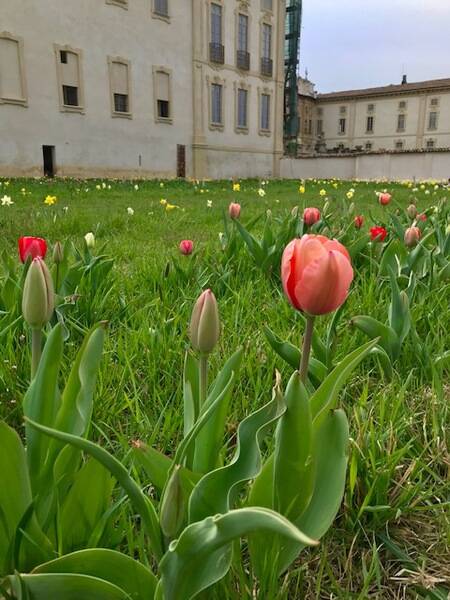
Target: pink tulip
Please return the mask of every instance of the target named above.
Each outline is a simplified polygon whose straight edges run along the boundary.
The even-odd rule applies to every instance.
[[[285,249],[282,257],[281,274],[284,291],[289,301],[295,309],[302,311],[310,315],[322,315],[333,311],[343,304],[347,297],[350,285],[353,279],[353,271],[348,251],[341,243],[321,235],[310,235],[306,234],[300,239],[295,239],[290,242]]]
[[[415,226],[413,226],[405,230],[404,241],[406,246],[410,248],[416,246],[421,236],[421,233],[419,228]]]
[[[392,197],[391,194],[387,193],[379,193],[379,201],[381,205],[385,206],[389,204],[391,200]]]
[[[354,224],[357,229],[360,229],[362,226],[364,221],[364,217],[361,215],[357,215],[354,219]]]
[[[321,216],[321,214],[318,208],[312,207],[307,207],[309,208],[305,208],[303,215],[303,220],[306,226],[311,226],[320,220]]]
[[[230,203],[228,211],[229,211],[229,215],[231,219],[238,219],[240,215],[241,209],[241,207],[239,203]]]
[[[427,220],[427,217],[425,213],[422,213],[417,215],[417,220],[419,220],[423,222]]]
[[[184,255],[190,255],[193,251],[193,245],[194,247],[193,241],[189,240],[182,240],[179,246],[179,248],[180,252]]]

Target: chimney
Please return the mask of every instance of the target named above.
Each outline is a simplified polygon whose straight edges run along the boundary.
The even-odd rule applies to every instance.
[[[407,84],[407,76],[405,73],[402,78],[402,83],[401,81],[402,85],[403,85]]]

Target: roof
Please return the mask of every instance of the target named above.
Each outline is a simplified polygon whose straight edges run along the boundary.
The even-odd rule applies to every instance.
[[[418,92],[434,91],[450,89],[450,78],[438,79],[412,83],[398,84],[393,84],[385,86],[354,90],[350,90],[327,93],[317,95],[317,100],[329,100],[373,96],[393,95]]]

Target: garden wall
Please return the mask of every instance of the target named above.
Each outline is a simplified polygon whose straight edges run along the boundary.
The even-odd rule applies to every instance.
[[[450,151],[421,152],[370,154],[351,156],[325,156],[321,157],[291,158],[284,157],[281,161],[281,177],[288,179],[328,178],[372,180],[376,179],[397,180],[448,180],[450,176]]]

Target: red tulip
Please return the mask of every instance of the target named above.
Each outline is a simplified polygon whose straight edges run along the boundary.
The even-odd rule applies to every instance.
[[[45,240],[41,238],[37,237],[26,236],[19,238],[18,242],[19,254],[21,262],[24,264],[29,256],[33,259],[39,257],[44,259],[47,251],[47,244]]]
[[[416,246],[421,236],[421,233],[419,228],[415,226],[413,226],[405,230],[404,241],[406,246],[410,248]]]
[[[391,194],[387,193],[379,193],[379,196],[378,194],[380,204],[384,206],[389,204],[391,200]]]
[[[425,213],[420,213],[422,214],[417,215],[417,220],[423,221],[423,222],[427,220],[427,217]]]
[[[193,251],[193,245],[194,247],[193,241],[189,240],[182,240],[180,243],[179,248],[180,252],[184,255],[190,255]]]
[[[300,239],[295,239],[289,243],[285,249],[282,257],[281,274],[284,291],[289,301],[295,309],[303,311],[310,315],[320,315],[334,311],[344,302],[347,297],[350,285],[353,279],[353,271],[348,251],[341,243],[321,235],[310,235],[306,234]]]
[[[231,219],[238,219],[240,215],[241,209],[241,208],[240,204],[236,203],[231,203],[229,206],[229,215]]]
[[[354,224],[357,229],[360,229],[362,226],[364,221],[364,217],[361,215],[357,215],[354,219]]]
[[[384,227],[380,226],[376,226],[371,228],[370,227],[370,231],[371,239],[374,241],[378,241],[383,242],[387,235],[387,231]]]
[[[311,226],[320,220],[321,216],[321,214],[318,208],[313,207],[309,207],[304,209],[303,218],[304,223],[308,226]]]

